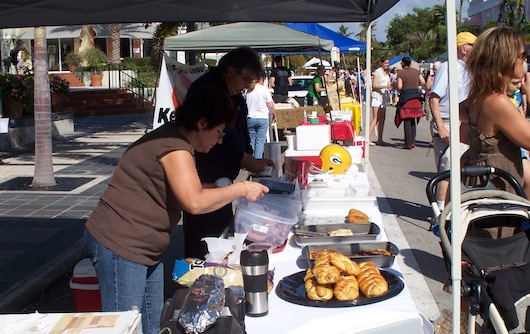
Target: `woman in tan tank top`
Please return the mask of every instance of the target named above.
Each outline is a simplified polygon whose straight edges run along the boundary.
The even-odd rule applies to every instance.
[[[530,125],[516,108],[507,94],[508,86],[513,77],[523,77],[523,63],[527,61],[522,34],[511,27],[495,27],[487,30],[478,37],[473,50],[466,64],[471,77],[471,81],[468,99],[461,103],[460,110],[461,129],[462,141],[470,145],[470,164],[487,165],[503,169],[511,173],[523,186],[523,170],[521,159],[520,147],[530,149]],[[512,188],[497,180],[491,180],[498,188],[513,192]]]

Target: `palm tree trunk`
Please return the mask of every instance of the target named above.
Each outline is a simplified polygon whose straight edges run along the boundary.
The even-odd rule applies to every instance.
[[[120,47],[120,24],[111,24],[110,26],[111,36],[111,40],[112,50],[110,62],[112,64],[118,64],[121,62],[120,55],[121,48]]]
[[[51,95],[48,75],[47,54],[47,44],[45,27],[34,27],[35,36],[34,43],[34,71],[35,75],[34,84],[34,108],[35,130],[35,167],[33,180],[31,184],[32,187],[46,187],[56,185],[53,169],[52,152],[52,130]]]

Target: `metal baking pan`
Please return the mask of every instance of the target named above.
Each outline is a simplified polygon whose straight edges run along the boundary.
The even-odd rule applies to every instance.
[[[302,250],[302,255],[308,262],[311,267],[313,265],[314,259],[310,257],[312,253],[324,250],[334,250],[349,257],[352,260],[358,263],[363,262],[373,262],[378,268],[387,267],[391,267],[395,260],[395,256],[399,254],[399,250],[397,246],[390,242],[362,242],[360,243],[356,243],[336,245],[311,245],[305,246]],[[363,251],[372,250],[376,250],[379,249],[385,249],[393,255],[356,255]]]
[[[374,223],[344,223],[340,224],[323,224],[315,225],[295,226],[294,233],[294,239],[297,244],[301,246],[310,245],[347,244],[359,241],[370,240],[375,240],[377,236],[380,232],[380,228]],[[340,229],[350,229],[353,235],[349,236],[329,236],[328,233]]]

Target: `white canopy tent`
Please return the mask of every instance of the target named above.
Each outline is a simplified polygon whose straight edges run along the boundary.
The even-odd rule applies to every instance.
[[[277,24],[258,22],[240,22],[236,23],[215,26],[175,36],[165,38],[163,50],[191,51],[212,50],[220,52],[231,50],[243,46],[248,46],[257,51],[279,51],[283,50],[296,51],[307,51],[324,50],[329,51],[333,46],[333,41],[322,39],[316,36],[305,33]]]
[[[149,0],[71,0],[66,2],[62,0],[14,0],[0,3],[0,28],[108,23],[147,22],[160,21],[173,22],[177,21],[222,22],[257,21],[268,22],[313,22],[316,18],[320,22],[366,22],[370,25],[366,34],[371,35],[373,21],[392,8],[399,0],[341,0],[307,1],[235,0],[218,1],[214,0],[196,0],[192,2],[184,0],[153,1]],[[449,67],[449,84],[451,119],[451,147],[457,148],[459,143],[458,101],[457,82],[456,29],[456,5],[454,1],[446,1],[447,40]],[[460,222],[460,193],[459,154],[458,149],[453,149],[451,153],[452,164],[451,183],[451,197],[454,205],[452,222]],[[460,261],[461,257],[460,244],[453,242],[453,309],[460,310],[460,290],[461,274]],[[453,333],[459,333],[460,319],[459,312],[453,312]],[[367,38],[367,73],[371,72],[371,40]],[[461,236],[460,229],[454,229],[453,240],[460,240]],[[366,130],[369,124],[369,107],[365,111]],[[371,89],[370,80],[367,80],[367,89],[370,95]]]
[[[331,67],[331,66],[330,62],[314,57],[313,58],[306,62],[303,66],[304,68],[309,69],[316,69],[317,66],[321,64],[326,68],[330,69]]]

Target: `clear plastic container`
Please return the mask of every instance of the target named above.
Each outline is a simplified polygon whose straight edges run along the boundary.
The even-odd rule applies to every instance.
[[[285,241],[293,225],[298,222],[298,213],[288,205],[280,205],[272,201],[263,201],[249,202],[242,199],[236,205],[236,213],[234,223],[236,233],[247,233],[247,240],[254,242],[267,243],[277,247],[281,246]]]

